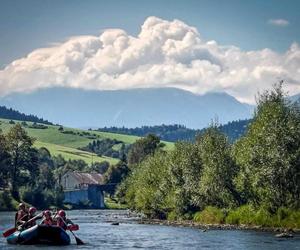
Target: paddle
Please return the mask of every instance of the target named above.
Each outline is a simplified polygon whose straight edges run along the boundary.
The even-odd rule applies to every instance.
[[[17,231],[17,227],[16,226],[14,227],[9,229],[4,232],[3,231],[3,236],[6,237],[10,236],[12,234]],[[15,224],[17,224],[17,222],[22,220],[23,219],[27,216],[27,214],[25,215],[17,221],[16,222]]]
[[[69,230],[72,234],[74,237],[76,241],[77,245],[84,245],[85,243],[79,238],[75,235],[71,228],[69,228]],[[62,217],[60,217],[65,225],[68,227],[67,223],[65,221]]]

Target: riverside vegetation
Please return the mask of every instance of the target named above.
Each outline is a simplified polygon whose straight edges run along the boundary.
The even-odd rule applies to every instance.
[[[118,188],[118,197],[128,204],[130,208],[143,213],[151,218],[174,220],[193,220],[200,223],[219,224],[225,223],[238,225],[242,224],[275,227],[300,228],[300,115],[299,106],[288,101],[283,91],[280,83],[271,90],[259,95],[256,111],[246,134],[232,145],[228,141],[227,137],[221,133],[217,124],[213,124],[202,134],[197,137],[194,143],[188,142],[179,142],[175,144],[174,150],[167,152],[157,148],[141,160],[136,160],[130,167],[130,173]]]

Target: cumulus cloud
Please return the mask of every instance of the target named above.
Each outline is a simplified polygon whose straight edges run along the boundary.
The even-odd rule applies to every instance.
[[[272,25],[281,27],[285,27],[289,25],[289,21],[284,19],[271,19],[267,21],[269,22],[268,23]]]
[[[224,91],[241,101],[249,103],[254,103],[256,91],[268,88],[279,79],[284,79],[288,80],[287,89],[291,92],[300,92],[300,46],[294,42],[285,53],[278,53],[268,49],[253,51],[244,51],[234,46],[223,46],[212,40],[208,41],[203,40],[197,29],[177,20],[169,21],[154,17],[148,17],[141,27],[141,31],[136,37],[128,34],[124,30],[116,29],[106,30],[98,36],[87,36],[73,37],[62,43],[49,48],[37,49],[25,57],[14,61],[0,72],[0,95],[6,95],[13,92],[32,91],[39,88],[52,87],[68,87],[103,90],[154,87],[175,87],[201,94],[211,91]]]

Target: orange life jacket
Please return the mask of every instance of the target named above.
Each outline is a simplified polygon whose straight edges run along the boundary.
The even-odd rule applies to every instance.
[[[42,222],[42,224],[51,226],[52,224],[53,226],[53,221],[51,217],[48,219],[45,218]]]
[[[64,229],[65,231],[67,228],[66,222],[67,223],[65,218],[59,217],[57,217],[57,226],[58,226]]]

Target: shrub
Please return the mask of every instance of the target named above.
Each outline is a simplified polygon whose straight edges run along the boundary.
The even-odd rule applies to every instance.
[[[243,224],[252,225],[256,214],[254,209],[252,205],[245,205],[243,206],[237,208],[237,209],[229,211],[229,212],[225,220],[227,224],[234,224],[238,225],[239,224]]]
[[[168,213],[167,216],[167,220],[172,221],[174,221],[178,219],[178,216],[175,211],[172,211]]]
[[[205,224],[217,224],[224,223],[225,215],[224,211],[215,207],[209,206],[203,210],[203,211],[195,213],[194,217],[194,221],[199,222]]]
[[[10,210],[13,209],[12,198],[9,194],[9,192],[3,191],[5,192],[0,192],[0,211]]]
[[[276,216],[275,225],[279,227],[294,228],[300,228],[300,211],[297,211],[283,207],[280,207],[277,211]]]

